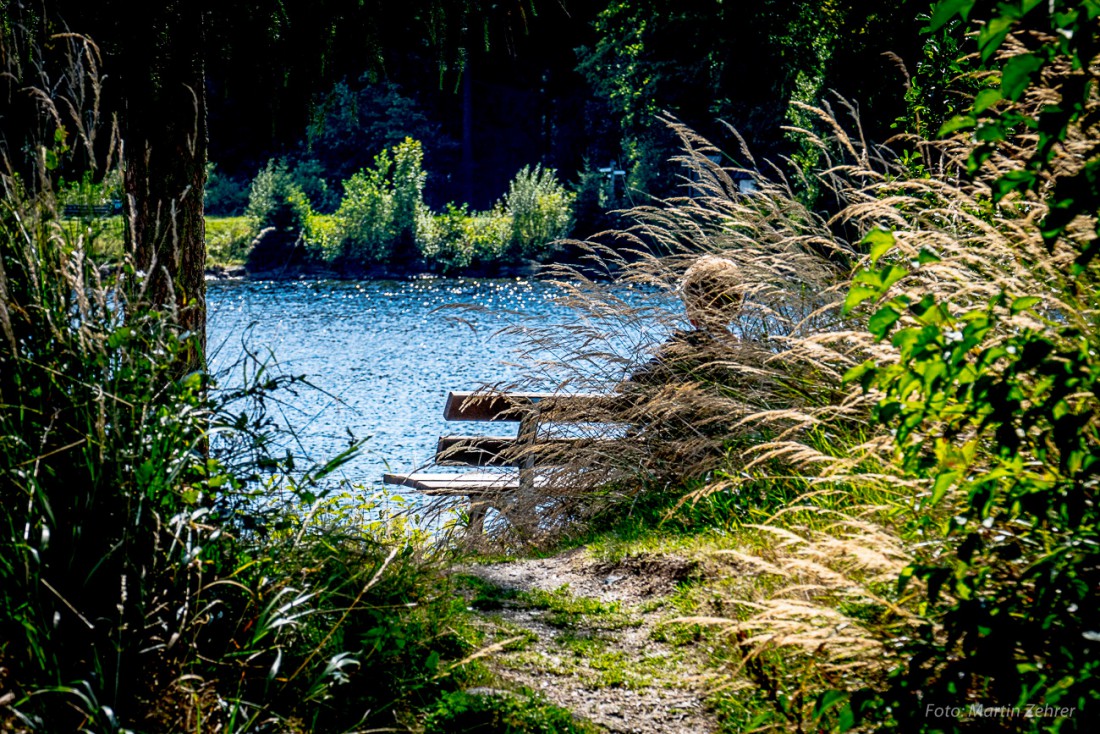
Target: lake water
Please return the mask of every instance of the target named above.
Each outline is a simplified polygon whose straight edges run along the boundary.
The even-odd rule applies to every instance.
[[[575,316],[553,301],[559,290],[551,283],[533,280],[427,278],[402,281],[213,281],[208,284],[208,336],[214,373],[238,360],[244,348],[273,356],[283,373],[306,376],[317,389],[300,390],[297,396],[285,396],[279,410],[300,435],[300,445],[292,447],[295,455],[317,460],[329,459],[348,446],[348,430],[356,437],[370,437],[362,454],[343,468],[341,477],[362,485],[379,485],[384,470],[409,471],[430,463],[438,435],[450,433],[505,433],[504,425],[446,424],[441,415],[448,390],[472,390],[484,384],[515,379],[522,373],[514,350],[522,343],[521,335],[496,333],[516,320],[505,312],[518,311],[539,325],[567,323]],[[480,310],[456,312],[446,308],[467,303]]]

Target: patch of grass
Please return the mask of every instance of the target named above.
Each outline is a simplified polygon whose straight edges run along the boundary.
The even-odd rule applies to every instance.
[[[667,622],[654,628],[650,635],[651,639],[677,647],[681,647],[702,642],[710,628],[705,627],[699,624],[674,622]]]
[[[613,563],[628,557],[645,553],[672,554],[690,557],[705,556],[714,550],[727,549],[743,544],[749,532],[744,525],[751,523],[764,523],[771,515],[771,511],[745,509],[743,499],[728,492],[700,493],[707,483],[697,479],[685,479],[678,487],[642,490],[630,505],[614,505],[598,515],[581,530],[566,538],[545,553],[549,555],[583,545],[592,558]]]
[[[109,217],[89,217],[62,219],[60,224],[64,241],[75,244],[82,243],[85,250],[95,262],[116,262],[124,256],[125,226],[122,216],[111,216]]]
[[[595,599],[574,596],[569,589],[567,584],[553,591],[535,590],[520,592],[517,598],[521,605],[529,608],[549,611],[544,621],[553,626],[563,628],[617,629],[641,625],[640,619],[624,610],[620,602],[604,602]]]
[[[465,596],[469,607],[481,611],[492,611],[508,607],[548,611],[545,621],[553,626],[562,628],[581,627],[612,629],[637,626],[641,623],[639,619],[624,610],[621,602],[604,602],[590,598],[574,596],[566,585],[552,591],[539,590],[523,591],[502,588],[476,576],[465,574],[452,575],[457,590]]]
[[[426,717],[423,724],[423,734],[462,734],[476,732],[480,734],[595,734],[600,730],[591,724],[576,718],[567,710],[549,703],[541,695],[525,692],[516,694],[500,691],[458,691],[442,697]]]
[[[538,641],[538,635],[531,630],[515,624],[496,615],[491,615],[487,619],[491,624],[490,635],[494,643],[511,640],[504,648],[505,651],[514,652],[525,650],[529,645]]]
[[[578,662],[570,657],[565,657],[531,649],[524,649],[503,657],[498,661],[502,667],[514,670],[533,670],[543,675],[562,676],[573,676],[578,675],[579,666]]]
[[[679,687],[690,676],[684,675],[686,651],[650,651],[623,649],[614,637],[576,630],[562,632],[553,640],[552,647],[546,650],[525,650],[503,657],[500,662],[506,667],[521,670],[536,670],[544,674],[575,677],[589,689],[612,688],[625,688],[633,690],[657,686],[662,688]]]
[[[664,687],[680,685],[686,676],[680,674],[685,656],[679,652],[668,653],[664,652],[650,653],[639,651],[637,655],[633,655],[617,646],[614,639],[598,635],[587,635],[565,632],[556,638],[555,643],[571,654],[576,666],[591,672],[586,677],[597,687],[622,687],[635,689],[657,685]]]
[[[503,608],[507,602],[512,602],[518,598],[518,592],[514,590],[501,588],[479,577],[469,574],[454,574],[452,579],[458,589],[468,600],[468,604],[471,608],[481,611],[491,611]]]
[[[93,260],[100,263],[109,263],[121,260],[125,252],[125,224],[122,216],[61,219],[60,223],[66,241],[75,243],[81,241]],[[210,216],[206,218],[206,236],[208,265],[219,267],[236,267],[244,265],[253,239],[256,233],[252,222],[245,216],[218,217]]]
[[[256,234],[253,222],[246,216],[231,216],[223,217],[207,216],[206,223],[207,261],[209,266],[236,267],[243,266],[248,256],[252,241]]]

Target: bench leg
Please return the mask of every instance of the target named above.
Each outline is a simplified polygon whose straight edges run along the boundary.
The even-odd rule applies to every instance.
[[[466,532],[471,536],[478,536],[483,533],[484,523],[487,510],[487,504],[482,500],[471,498],[469,508],[469,520]]]

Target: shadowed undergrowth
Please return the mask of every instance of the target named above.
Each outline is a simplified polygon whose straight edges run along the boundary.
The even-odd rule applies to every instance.
[[[151,301],[146,279],[126,256],[104,277],[93,260],[98,232],[62,220],[53,190],[67,166],[111,166],[77,155],[96,150],[83,123],[96,117],[84,105],[98,99],[98,49],[76,35],[59,38],[60,58],[4,54],[11,66],[5,83],[40,84],[31,95],[15,96],[46,126],[38,156],[27,160],[5,139],[0,184],[0,730],[70,731],[319,732],[418,726],[430,708],[436,722],[461,706],[451,694],[486,677],[474,653],[480,641],[444,573],[452,554],[384,504],[335,495],[336,484],[326,477],[355,451],[357,445],[322,466],[295,466],[267,413],[282,391],[305,388],[301,380],[248,357],[230,369],[244,377],[221,389],[217,377],[192,368],[202,337],[181,329],[175,307]],[[562,713],[522,696],[506,706],[475,702],[467,706],[533,722]]]

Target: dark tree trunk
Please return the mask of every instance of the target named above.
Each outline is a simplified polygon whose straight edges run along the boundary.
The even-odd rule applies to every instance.
[[[146,273],[144,296],[150,303],[176,308],[180,325],[198,336],[198,350],[187,358],[188,368],[202,368],[205,345],[205,227],[203,205],[207,155],[207,116],[203,56],[203,25],[202,4],[187,0],[171,0],[159,3],[141,3],[120,11],[123,34],[116,47],[113,62],[120,105],[119,124],[123,146],[122,161],[131,254],[138,269]]]
[[[461,179],[464,201],[469,202],[474,202],[474,168],[475,164],[474,141],[474,107],[471,59],[467,58],[463,67],[461,88],[462,98],[462,142],[461,146],[462,154]]]
[[[186,368],[201,368],[205,343],[205,230],[203,207],[208,142],[204,60],[204,15],[209,7],[204,0],[160,0],[156,2],[46,0],[58,29],[88,35],[104,53],[103,106],[105,113],[116,116],[122,147],[122,162],[129,249],[137,268],[148,275],[139,293],[155,307],[175,309],[181,326],[198,336],[198,348],[186,357]]]

